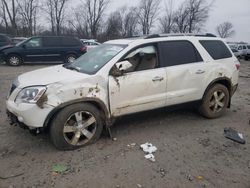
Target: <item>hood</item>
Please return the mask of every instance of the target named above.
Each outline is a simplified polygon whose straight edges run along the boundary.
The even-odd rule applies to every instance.
[[[18,78],[19,87],[23,88],[23,87],[39,85],[48,85],[53,83],[60,82],[66,80],[70,80],[83,79],[89,77],[89,75],[77,72],[73,70],[70,70],[65,68],[61,65],[56,65],[58,66],[54,66],[46,68],[40,69],[22,74]]]
[[[0,51],[11,48],[15,47],[15,45],[8,45],[0,47]]]

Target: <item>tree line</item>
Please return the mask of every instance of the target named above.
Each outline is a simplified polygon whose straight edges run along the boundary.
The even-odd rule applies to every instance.
[[[15,36],[52,35],[73,35],[82,38],[94,38],[102,41],[111,39],[129,37],[144,34],[149,34],[155,31],[162,33],[196,33],[200,32],[204,29],[204,25],[209,17],[209,13],[212,8],[213,1],[209,0],[184,0],[180,5],[175,6],[173,0],[140,0],[137,5],[123,7],[114,11],[110,11],[110,0],[82,0],[78,2],[76,7],[71,6],[77,0],[0,0],[0,32],[9,34]],[[227,33],[233,34],[232,27],[229,22],[226,26]],[[225,28],[219,25],[216,30],[225,32]]]

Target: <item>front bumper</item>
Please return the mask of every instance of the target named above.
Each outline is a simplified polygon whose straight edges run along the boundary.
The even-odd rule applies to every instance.
[[[30,128],[31,129],[44,127],[44,123],[48,115],[53,109],[53,107],[48,105],[44,105],[44,109],[39,107],[35,104],[24,104],[26,103],[17,104],[13,101],[9,100],[6,103],[7,111],[10,121],[12,124],[16,123],[24,125]]]
[[[238,84],[237,84],[233,86],[232,85],[231,92],[231,97],[234,95],[238,87]]]

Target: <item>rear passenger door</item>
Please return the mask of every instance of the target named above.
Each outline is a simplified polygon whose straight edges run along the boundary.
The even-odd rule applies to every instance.
[[[183,40],[178,41],[166,41],[160,43],[160,58],[161,66],[166,67],[167,83],[167,105],[172,105],[196,100],[201,99],[202,95],[202,90],[206,73],[206,67],[199,53],[193,44],[189,41]]]
[[[44,53],[44,61],[57,61],[61,60],[61,37],[43,37]]]

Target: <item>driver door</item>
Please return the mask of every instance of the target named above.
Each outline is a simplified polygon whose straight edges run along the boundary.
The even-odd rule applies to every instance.
[[[136,49],[129,53],[130,54],[123,59],[129,61],[132,65],[132,67],[124,72],[121,76],[109,75],[109,89],[110,109],[113,116],[118,116],[153,109],[165,106],[166,104],[166,70],[163,68],[159,68],[158,55],[157,48],[153,45]]]

